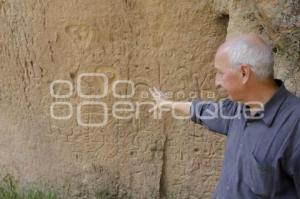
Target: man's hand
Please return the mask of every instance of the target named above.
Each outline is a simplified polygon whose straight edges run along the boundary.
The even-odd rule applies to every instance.
[[[157,89],[158,88],[152,87],[154,88],[149,88],[149,90],[151,94],[157,105],[160,105],[167,102],[168,100],[166,95]]]
[[[174,109],[186,115],[189,115],[191,104],[191,102],[177,102],[169,100],[168,99],[166,95],[154,87],[151,89],[150,87],[149,90],[156,103],[156,106],[148,111],[151,112],[152,112],[162,108],[162,106],[169,108],[170,108],[170,110]]]
[[[149,88],[149,90],[152,96],[156,103],[156,106],[153,108],[149,110],[149,112],[153,112],[155,110],[160,108],[164,105],[166,105],[171,104],[166,95],[157,89],[158,88],[152,87],[154,88]]]

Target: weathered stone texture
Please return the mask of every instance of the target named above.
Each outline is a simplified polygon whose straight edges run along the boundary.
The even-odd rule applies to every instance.
[[[285,80],[290,90],[300,95],[299,71],[299,1],[257,1],[217,0],[213,1],[191,0],[48,0],[0,0],[0,54],[1,58],[0,123],[0,160],[1,172],[10,172],[17,176],[23,186],[33,183],[48,184],[65,193],[64,198],[92,198],[95,191],[107,190],[124,198],[127,194],[137,198],[209,198],[216,185],[221,169],[223,154],[224,138],[193,124],[187,120],[174,120],[169,113],[165,113],[163,119],[156,121],[148,111],[148,107],[142,107],[140,117],[126,120],[114,119],[111,112],[113,104],[121,100],[114,97],[111,91],[113,83],[119,80],[132,80],[135,85],[135,95],[127,101],[136,102],[149,101],[148,88],[154,86],[173,93],[172,98],[178,100],[191,99],[196,96],[209,97],[214,90],[214,79],[213,60],[217,47],[229,36],[238,32],[258,32],[266,39],[274,43],[277,76]],[[109,95],[102,99],[84,99],[77,94],[77,79],[81,73],[106,73],[109,84]],[[76,121],[77,105],[86,101],[104,102],[108,104],[108,123],[103,127],[83,127]],[[57,99],[50,95],[49,86],[55,80],[67,80],[73,83],[72,96],[62,99]],[[50,117],[50,107],[53,102],[67,102],[73,105],[73,113],[71,119],[57,120]],[[103,91],[103,81],[96,78],[90,78],[81,83],[85,95]],[[82,121],[89,123],[98,122],[96,116],[103,118],[103,110],[94,104],[90,109],[82,109]],[[55,93],[62,95],[68,93],[68,87],[65,83],[55,87]],[[56,115],[68,115],[68,106],[63,105],[54,109]],[[119,89],[119,94],[130,94],[130,87]]]

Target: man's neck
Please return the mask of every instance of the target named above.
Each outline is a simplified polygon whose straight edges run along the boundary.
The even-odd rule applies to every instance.
[[[261,80],[254,84],[250,87],[249,88],[247,92],[247,101],[245,101],[245,103],[250,102],[258,102],[264,105],[272,98],[277,91],[278,90],[278,86],[274,80]],[[258,107],[258,105],[253,104],[252,106],[250,103],[250,109],[252,113],[256,111]]]

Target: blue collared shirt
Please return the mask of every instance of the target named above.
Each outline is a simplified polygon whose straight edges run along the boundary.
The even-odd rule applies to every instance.
[[[246,106],[227,99],[220,102],[206,102],[199,100],[193,100],[191,108],[191,120],[202,125],[211,130],[227,136],[227,140],[222,171],[218,184],[213,196],[214,199],[246,199],[261,198],[284,199],[293,199],[300,198],[300,99],[287,91],[281,80],[275,80],[279,87],[275,94],[264,106],[264,110],[254,117],[248,117]]]

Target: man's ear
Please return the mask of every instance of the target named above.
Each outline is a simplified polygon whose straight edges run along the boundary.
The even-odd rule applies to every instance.
[[[244,84],[250,79],[252,71],[251,68],[251,66],[247,64],[241,64],[240,67],[241,76],[243,84]]]

